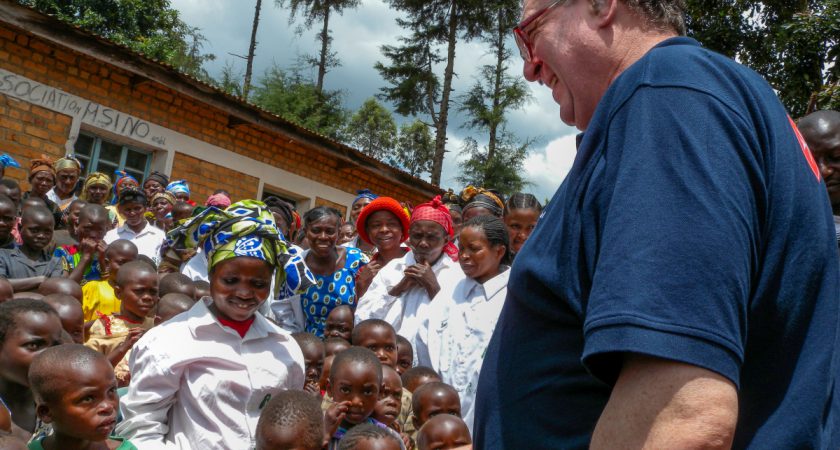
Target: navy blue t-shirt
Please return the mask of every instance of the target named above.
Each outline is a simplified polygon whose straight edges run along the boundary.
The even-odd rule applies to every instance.
[[[475,441],[476,449],[585,448],[619,373],[623,352],[640,353],[699,366],[723,375],[738,387],[740,415],[734,445],[738,448],[838,448],[837,424],[840,402],[833,389],[838,375],[838,306],[840,278],[831,209],[817,166],[770,86],[754,72],[683,37],[663,41],[618,77],[604,95],[579,146],[575,164],[514,263],[509,284],[508,297],[484,361],[476,399]]]

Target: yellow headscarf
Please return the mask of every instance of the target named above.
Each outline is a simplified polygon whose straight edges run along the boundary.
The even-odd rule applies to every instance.
[[[104,185],[109,192],[112,186],[111,181],[109,176],[103,173],[99,172],[93,172],[88,175],[85,181],[84,186],[82,192],[81,199],[85,201],[89,201],[88,190],[91,186],[96,185]]]

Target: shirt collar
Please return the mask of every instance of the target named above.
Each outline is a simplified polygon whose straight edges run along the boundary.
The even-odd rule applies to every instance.
[[[218,336],[219,332],[229,333],[239,339],[238,333],[234,330],[221,325],[213,313],[209,310],[208,306],[212,303],[212,297],[204,297],[198,301],[188,312],[189,316],[187,322],[193,336],[200,339],[206,332],[206,338],[213,339]],[[246,341],[268,337],[270,335],[275,335],[279,337],[281,341],[290,339],[288,335],[280,329],[272,324],[257,311],[254,321],[242,341]]]
[[[477,290],[482,290],[485,301],[491,298],[507,287],[510,271],[508,266],[504,265],[500,267],[502,270],[499,274],[482,284],[472,278],[465,278],[463,292],[464,299],[468,297]]]

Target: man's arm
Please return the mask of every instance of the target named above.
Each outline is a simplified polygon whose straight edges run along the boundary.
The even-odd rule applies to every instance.
[[[738,417],[738,401],[736,388],[730,380],[716,373],[699,367],[673,361],[636,354],[627,354],[611,396],[595,428],[591,444],[591,449],[644,448],[715,449],[731,447]]]

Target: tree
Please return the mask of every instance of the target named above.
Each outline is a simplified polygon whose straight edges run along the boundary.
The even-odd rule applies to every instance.
[[[430,173],[432,168],[432,158],[434,151],[434,146],[435,142],[429,130],[429,126],[419,120],[416,120],[409,124],[403,124],[400,129],[393,161],[389,161],[392,165],[399,166],[412,175],[418,177],[425,173]]]
[[[521,143],[511,134],[504,129],[499,135],[496,154],[492,159],[488,158],[487,148],[480,149],[476,140],[472,138],[467,138],[460,152],[467,155],[467,159],[458,164],[462,173],[456,178],[462,184],[469,185],[491,187],[508,197],[513,193],[521,191],[529,184],[522,176],[524,160],[532,141]]]
[[[809,108],[840,108],[840,66],[837,59],[840,54],[840,0],[686,0],[688,33],[710,48],[742,62],[762,74],[778,92],[780,99],[795,118],[806,114]]]
[[[214,55],[201,52],[205,39],[197,28],[191,27],[181,20],[178,11],[172,8],[169,0],[76,0],[72,1],[50,0],[17,0],[22,4],[54,16],[61,20],[94,33],[119,44],[124,45],[151,58],[167,63],[186,73],[208,82],[211,78],[203,68],[203,62],[215,59]]]
[[[223,68],[222,71],[220,80],[216,80],[215,83],[218,87],[229,94],[239,97],[242,96],[242,87],[238,81],[241,77],[241,73],[236,73],[233,65],[228,61]]]
[[[344,136],[347,143],[357,148],[366,154],[381,161],[387,161],[394,158],[393,152],[397,135],[397,127],[391,113],[374,98],[369,98],[350,119],[345,129]]]
[[[254,89],[253,102],[259,106],[299,125],[327,136],[333,139],[339,139],[346,120],[347,113],[341,104],[343,100],[341,91],[328,91],[318,92],[317,88],[310,82],[302,78],[298,69],[293,69],[288,73],[275,65],[266,72]]]
[[[330,67],[334,67],[340,64],[335,53],[329,50],[332,39],[329,27],[329,20],[332,12],[342,14],[345,9],[354,9],[360,5],[361,0],[274,0],[278,6],[284,6],[288,3],[291,12],[290,17],[290,24],[298,13],[304,16],[304,27],[309,30],[315,22],[322,21],[322,29],[318,36],[321,47],[318,59],[310,58],[310,63],[318,68],[316,87],[318,93],[323,92],[324,78]]]
[[[492,5],[476,0],[388,0],[391,6],[407,14],[408,19],[397,19],[398,24],[410,30],[410,36],[401,38],[399,46],[383,46],[382,51],[390,64],[377,63],[375,67],[391,86],[382,88],[381,97],[397,105],[397,112],[403,115],[423,114],[429,117],[435,129],[435,147],[430,182],[439,185],[446,148],[446,138],[457,41],[469,41],[479,36],[488,22]],[[442,83],[435,72],[435,63],[445,62]],[[445,56],[441,56],[438,45],[445,46]]]
[[[248,55],[247,54],[246,70],[242,88],[242,95],[247,101],[251,84],[253,62],[255,55],[255,51],[257,43],[256,38],[258,27],[262,0],[256,0],[255,11],[253,22]]]

